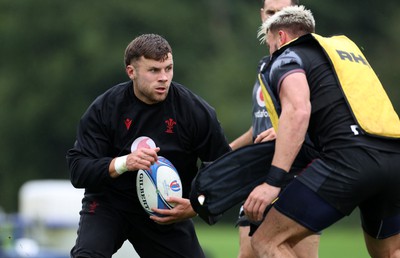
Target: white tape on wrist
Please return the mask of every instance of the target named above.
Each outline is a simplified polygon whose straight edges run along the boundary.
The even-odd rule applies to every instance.
[[[129,155],[124,155],[126,156],[117,157],[115,160],[114,165],[116,172],[120,175],[127,171],[128,171],[126,164],[127,156]]]

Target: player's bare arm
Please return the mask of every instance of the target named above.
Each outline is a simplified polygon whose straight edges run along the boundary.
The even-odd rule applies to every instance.
[[[274,157],[271,164],[286,171],[290,170],[291,166],[297,155],[304,141],[308,126],[311,110],[311,106],[309,98],[309,87],[304,73],[299,72],[287,76],[283,81],[281,85],[280,96],[282,108],[282,112],[279,121],[279,130],[278,128]]]
[[[285,78],[282,83],[281,88],[280,95],[282,107],[282,112],[279,121],[279,128],[277,134],[275,151],[272,165],[287,171],[289,171],[292,164],[299,151],[304,140],[308,125],[311,108],[309,97],[309,89],[304,73],[293,73]],[[266,207],[275,200],[279,193],[280,188],[263,183],[255,188],[250,194],[244,205],[244,209],[247,216],[254,221],[259,221],[263,218],[263,213]]]
[[[248,130],[244,133],[229,144],[232,150],[235,150],[241,147],[243,147],[252,144],[252,139],[253,129],[251,126]]]

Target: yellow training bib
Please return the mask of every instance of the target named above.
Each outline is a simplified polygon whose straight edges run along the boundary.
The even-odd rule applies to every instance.
[[[352,41],[345,36],[335,36],[327,38],[316,34],[312,34],[325,51],[333,66],[337,76],[338,81],[342,89],[348,104],[358,124],[365,132],[369,134],[392,138],[400,138],[400,121],[398,116],[392,105],[392,104],[377,76],[360,50]]]

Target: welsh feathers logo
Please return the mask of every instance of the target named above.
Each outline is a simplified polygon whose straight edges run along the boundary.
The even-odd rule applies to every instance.
[[[175,124],[176,126],[176,121],[174,119],[170,118],[166,120],[165,121],[166,127],[166,131],[164,132],[169,133],[171,134],[175,132],[173,131]]]

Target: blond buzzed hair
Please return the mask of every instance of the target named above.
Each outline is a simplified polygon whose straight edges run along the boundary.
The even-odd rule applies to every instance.
[[[272,16],[265,21],[260,27],[258,34],[258,38],[260,38],[261,43],[265,43],[268,31],[276,31],[282,29],[287,29],[293,35],[297,37],[310,33],[315,33],[315,21],[313,16],[310,10],[307,9],[302,5],[299,6],[288,6],[277,12]]]

